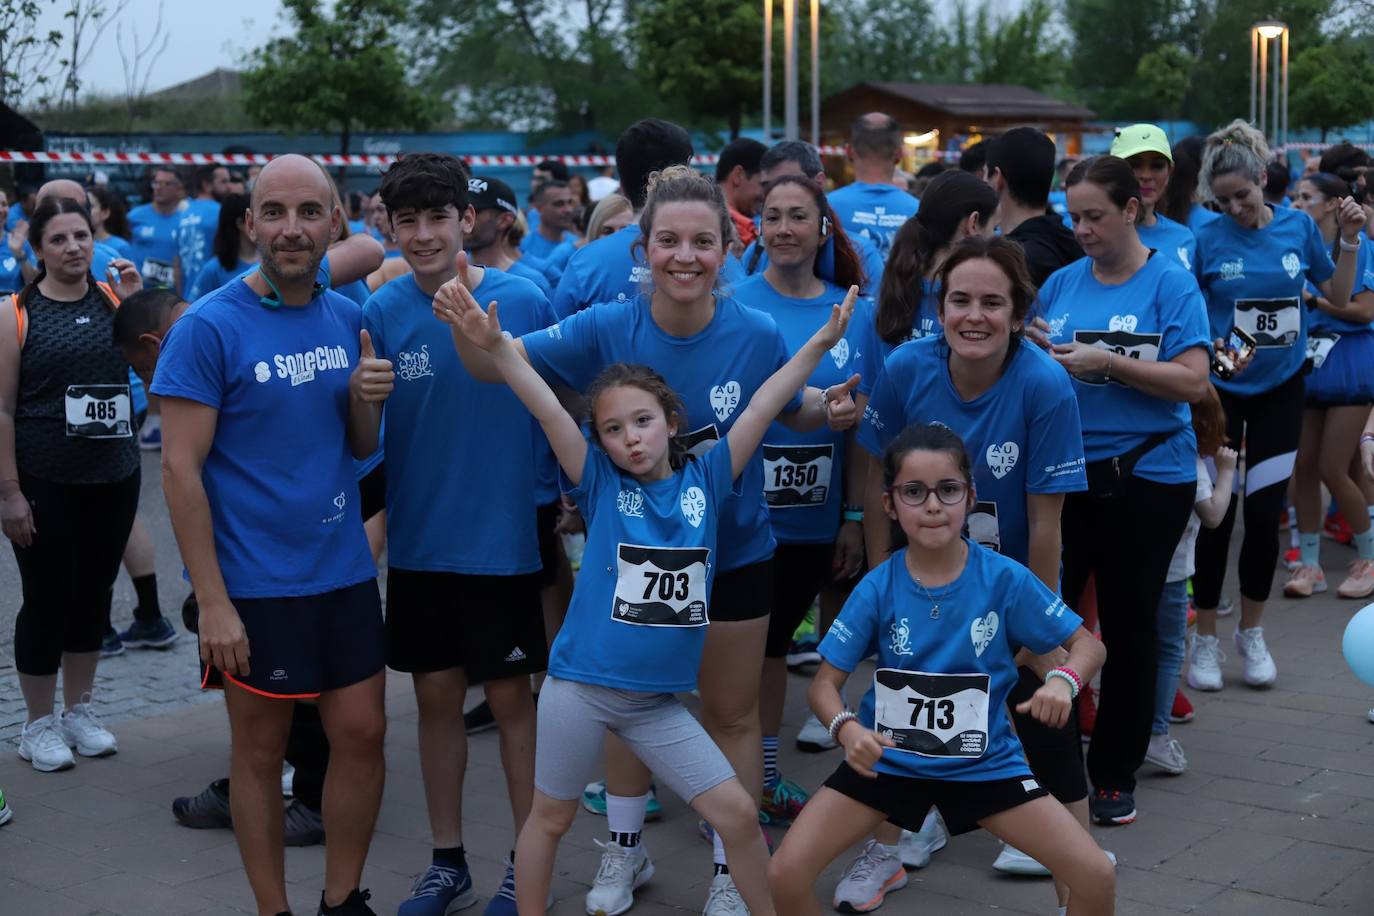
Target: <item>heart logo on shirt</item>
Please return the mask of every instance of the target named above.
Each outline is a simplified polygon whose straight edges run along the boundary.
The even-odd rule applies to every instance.
[[[683,491],[680,498],[680,507],[685,518],[694,528],[699,527],[704,519],[706,508],[706,503],[704,492],[698,487],[692,486]]]
[[[986,452],[986,460],[989,467],[996,478],[1000,480],[1015,467],[1019,456],[1019,448],[1016,443],[1009,441],[999,445],[995,443],[989,446]]]
[[[976,656],[980,657],[998,632],[999,624],[999,615],[994,611],[989,611],[984,617],[976,619],[972,622],[970,632],[972,643]]]
[[[1137,317],[1133,315],[1118,316],[1111,317],[1109,324],[1109,331],[1117,331],[1134,332],[1137,326]]]
[[[1301,270],[1301,262],[1299,256],[1294,252],[1288,252],[1282,259],[1282,265],[1290,278],[1296,278]]]
[[[711,389],[710,396],[711,405],[718,420],[722,422],[729,418],[739,404],[741,395],[741,387],[737,381],[731,380],[722,385],[715,386]]]
[[[837,368],[843,368],[850,359],[850,348],[848,340],[842,338],[837,343],[829,352]]]
[[[1192,268],[1187,249],[1183,246],[1179,246],[1177,249],[1177,254],[1181,263],[1186,268],[1184,269],[1192,270]]]

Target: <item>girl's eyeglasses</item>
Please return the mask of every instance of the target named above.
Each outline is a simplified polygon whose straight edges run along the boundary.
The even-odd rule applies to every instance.
[[[938,482],[933,488],[920,481],[911,481],[888,488],[905,504],[912,507],[920,507],[925,504],[929,495],[933,492],[940,503],[951,506],[959,503],[965,499],[969,487],[964,481],[951,479]]]

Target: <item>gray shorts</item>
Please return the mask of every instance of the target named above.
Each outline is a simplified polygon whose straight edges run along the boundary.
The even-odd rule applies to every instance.
[[[688,803],[699,795],[734,777],[734,770],[701,725],[672,694],[636,692],[580,683],[548,676],[539,695],[535,787],[549,798],[567,801],[579,798],[587,782],[596,776],[600,765],[605,734],[608,730],[624,741],[660,782]]]

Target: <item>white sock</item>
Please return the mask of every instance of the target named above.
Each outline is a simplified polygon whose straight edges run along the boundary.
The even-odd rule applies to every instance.
[[[636,797],[625,797],[612,795],[608,792],[606,797],[608,828],[612,834],[631,835],[642,834],[648,802],[648,794]]]
[[[725,849],[721,840],[719,833],[713,831],[713,864],[718,865],[726,865]]]

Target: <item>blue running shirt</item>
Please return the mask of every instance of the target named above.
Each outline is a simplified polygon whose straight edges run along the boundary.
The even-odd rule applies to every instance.
[[[827,194],[827,200],[851,237],[862,237],[875,245],[882,259],[886,259],[897,232],[906,221],[917,213],[919,206],[918,199],[895,185],[855,182]]]
[[[1196,272],[1196,240],[1191,229],[1156,212],[1154,225],[1148,226],[1137,224],[1137,233],[1143,245],[1157,251],[1190,272]]]
[[[181,206],[170,214],[162,215],[150,202],[136,207],[129,212],[131,260],[139,270],[147,287],[173,288],[174,284],[174,263],[179,253],[176,237],[177,230],[185,210],[185,201]]]
[[[181,212],[181,217],[175,232],[175,239],[181,264],[182,288],[180,292],[185,297],[207,261],[213,259],[214,240],[218,226],[220,204],[215,200],[194,199],[187,201]]]
[[[876,327],[877,299],[869,300],[862,311],[857,307],[852,322],[858,326],[857,342],[859,351],[856,369],[862,376],[857,388],[859,394],[870,395],[886,359],[901,343],[942,335],[942,326],[939,320],[940,289],[937,281],[923,279],[921,283],[922,295],[918,311],[913,316],[911,333],[896,344],[889,343],[880,336]]]
[[[593,241],[574,252],[568,261],[556,286],[552,306],[558,318],[563,319],[596,303],[633,300],[650,281],[650,273],[643,250],[638,223],[631,223],[611,235]]]

